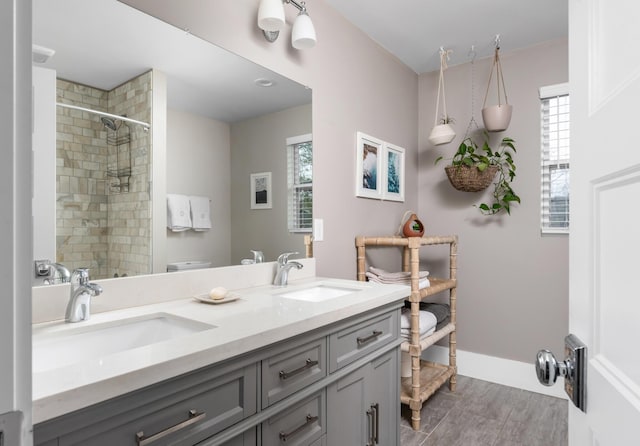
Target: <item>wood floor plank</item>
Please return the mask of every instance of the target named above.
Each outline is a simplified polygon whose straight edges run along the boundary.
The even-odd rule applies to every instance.
[[[413,431],[410,426],[411,412],[406,406],[402,406],[401,434],[401,446],[567,446],[567,412],[568,402],[565,400],[496,384],[459,375],[456,392],[450,392],[446,386],[437,391],[422,407],[420,431]]]

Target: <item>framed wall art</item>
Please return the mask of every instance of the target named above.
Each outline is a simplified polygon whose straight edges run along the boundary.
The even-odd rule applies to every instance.
[[[382,168],[381,172],[382,182],[382,199],[387,200],[404,202],[405,165],[405,149],[388,143],[384,143],[382,155]]]
[[[272,172],[263,172],[261,173],[254,173],[250,175],[251,205],[251,209],[272,209]]]
[[[357,132],[356,163],[356,196],[360,197],[369,198],[381,199],[382,195],[383,187],[381,175],[382,169],[383,147],[383,141],[365,134],[361,132]]]

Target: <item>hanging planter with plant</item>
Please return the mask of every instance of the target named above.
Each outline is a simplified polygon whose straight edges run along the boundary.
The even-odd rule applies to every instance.
[[[512,114],[513,106],[509,105],[500,61],[499,52],[500,48],[499,43],[499,36],[496,36],[496,45],[493,62],[488,83],[482,110],[482,116],[486,130],[490,132],[500,132],[506,130],[509,126]],[[495,69],[496,75],[498,104],[486,107],[486,103],[494,71]],[[502,92],[504,96],[505,103],[502,103]]]
[[[441,46],[440,51],[440,67],[438,91],[436,105],[434,120],[434,126],[430,132],[429,141],[432,145],[439,145],[449,143],[455,138],[456,134],[450,124],[453,123],[453,119],[447,115],[444,79],[444,71],[447,67],[447,61],[450,51],[450,50],[445,51]],[[439,113],[440,96],[442,95],[443,113],[442,118],[438,119]]]
[[[520,198],[511,187],[511,183],[516,175],[516,168],[511,151],[516,152],[514,140],[508,137],[503,138],[498,149],[494,151],[489,145],[487,132],[484,132],[485,140],[481,148],[470,137],[465,139],[460,145],[449,166],[444,167],[450,182],[458,190],[472,192],[481,191],[490,185],[497,173],[497,179],[494,183],[493,200],[490,204],[482,203],[477,206],[484,215],[493,215],[505,210],[509,215],[512,202],[520,202]],[[444,157],[440,156],[435,160],[436,164]]]

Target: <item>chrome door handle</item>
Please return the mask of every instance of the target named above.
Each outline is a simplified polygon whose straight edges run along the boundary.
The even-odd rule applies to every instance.
[[[537,377],[540,383],[546,386],[552,386],[560,375],[565,379],[565,391],[569,396],[574,404],[581,410],[586,412],[586,373],[587,347],[574,335],[571,334],[565,338],[565,351],[566,359],[562,361],[558,361],[552,352],[546,349],[541,350],[537,353],[536,362],[536,371]]]

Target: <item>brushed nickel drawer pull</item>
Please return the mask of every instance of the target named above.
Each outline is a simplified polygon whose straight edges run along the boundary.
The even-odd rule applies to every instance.
[[[317,421],[318,420],[318,416],[312,416],[311,414],[307,414],[305,423],[301,425],[294,430],[288,433],[282,432],[282,430],[279,434],[279,438],[280,438],[282,442],[284,442],[288,441],[289,437],[296,435],[298,433],[306,427],[311,424]]]
[[[369,410],[366,411],[366,415],[369,422],[368,425],[369,429],[369,433],[368,435],[369,437],[366,446],[373,446],[375,445],[374,438],[374,422],[373,405],[372,405]]]
[[[285,380],[302,372],[313,367],[314,366],[318,364],[318,360],[312,360],[308,357],[304,365],[294,370],[289,372],[284,372],[286,371],[282,370],[279,372],[279,376],[281,380]]]
[[[379,405],[380,404],[376,403],[371,405],[371,409],[373,410],[374,414],[374,423],[373,436],[374,444],[379,444]]]
[[[146,438],[143,431],[136,433],[137,446],[144,446],[152,444],[152,443],[161,439],[172,433],[176,432],[202,420],[206,416],[206,412],[201,412],[199,413],[195,409],[189,410],[189,417],[188,419]]]
[[[377,337],[383,334],[383,332],[379,330],[376,330],[372,332],[372,334],[364,338],[360,337],[357,338],[357,342],[358,346],[365,344],[377,339]]]

